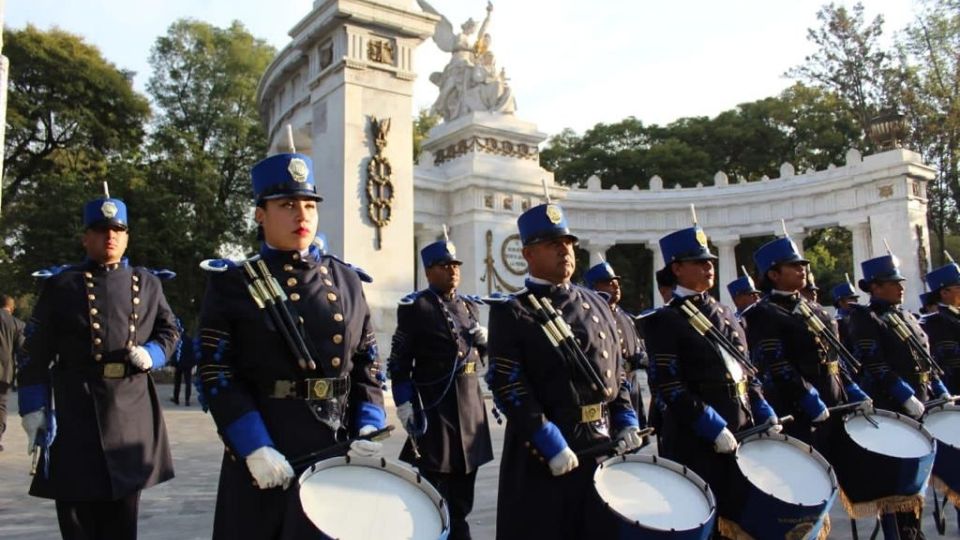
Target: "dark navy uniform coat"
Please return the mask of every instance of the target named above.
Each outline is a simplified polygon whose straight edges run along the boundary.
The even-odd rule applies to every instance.
[[[244,458],[261,446],[272,446],[290,461],[334,445],[338,434],[321,419],[312,403],[302,398],[271,398],[277,381],[294,381],[309,378],[350,377],[341,421],[351,434],[366,425],[382,428],[385,422],[378,355],[369,309],[356,271],[332,256],[322,256],[314,247],[306,256],[263,248],[261,256],[302,319],[306,336],[318,353],[316,370],[306,371],[298,367],[291,352],[265,311],[258,308],[249,294],[242,267],[221,263],[222,272],[211,272],[200,316],[200,359],[196,370],[202,389],[201,394],[226,445],[220,476],[214,530],[214,538],[265,538],[305,536],[297,532],[303,523],[301,512],[285,510],[297,506],[296,489],[260,489],[254,486]],[[295,469],[299,474],[307,465]]]
[[[159,280],[145,268],[115,265],[110,268],[89,261],[59,273],[46,281],[28,326],[27,354],[19,372],[21,414],[48,405],[47,388],[52,388],[56,413],[57,435],[50,449],[49,478],[43,472],[46,467],[43,456],[29,492],[35,496],[76,501],[112,501],[173,478],[173,468],[163,417],[152,377],[128,364],[128,348],[144,345],[151,353],[155,368],[162,365],[174,350],[178,337],[175,319],[164,296]],[[103,378],[103,363],[125,363],[123,378]]]
[[[648,368],[648,359],[644,342],[634,316],[627,312],[618,305],[612,308],[617,326],[618,340],[625,365],[625,374],[628,383],[631,402],[637,415],[640,427],[645,427],[647,422],[646,415],[643,408],[643,404],[640,372]]]
[[[563,476],[553,477],[546,461],[568,445],[575,452],[606,441],[624,427],[638,425],[625,382],[616,322],[606,300],[594,291],[576,285],[546,286],[528,280],[526,289],[490,307],[490,369],[488,377],[497,406],[507,418],[499,481],[497,535],[499,539],[564,538],[605,538],[592,503],[592,476],[597,464],[596,459],[582,458],[578,468]],[[586,380],[564,362],[544,333],[540,324],[529,311],[528,294],[549,298],[570,327],[585,356],[611,391],[607,396],[592,390]],[[594,422],[582,422],[581,406],[604,403],[602,418]]]
[[[941,305],[937,313],[927,315],[921,319],[921,326],[928,336],[931,352],[939,365],[945,372],[943,381],[950,392],[955,395],[960,393],[960,315],[955,309]]]
[[[388,367],[395,394],[401,385],[413,385],[426,412],[427,432],[416,440],[421,459],[415,461],[409,439],[399,458],[426,470],[447,473],[469,473],[493,459],[493,454],[485,405],[478,377],[481,360],[486,354],[486,346],[476,346],[470,330],[478,323],[479,312],[475,301],[455,293],[446,299],[428,288],[404,299],[397,311],[398,326],[394,335]]]

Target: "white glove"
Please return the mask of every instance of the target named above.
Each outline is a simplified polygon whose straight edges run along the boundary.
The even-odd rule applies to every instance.
[[[472,335],[473,335],[474,339],[474,344],[480,346],[486,345],[488,340],[488,329],[478,324],[469,330]]]
[[[767,428],[766,433],[768,435],[776,435],[781,433],[783,429],[783,425],[776,418],[776,423]]]
[[[639,428],[635,426],[628,426],[619,432],[616,438],[618,442],[618,452],[628,452],[640,448],[643,443],[641,436],[639,434]]]
[[[716,452],[724,454],[733,453],[737,448],[738,444],[734,435],[729,429],[723,428],[714,441],[714,448]]]
[[[923,403],[918,400],[915,396],[910,396],[906,401],[902,403],[902,407],[904,408],[908,415],[914,418],[920,418],[924,414],[925,410]]]
[[[872,400],[865,400],[860,402],[859,403],[858,410],[863,412],[867,414],[871,414],[875,413],[874,405]]]
[[[397,414],[402,426],[408,433],[411,432],[414,424],[414,413],[412,403],[408,402],[397,406]]]
[[[45,424],[45,411],[42,407],[41,409],[28,413],[21,418],[21,423],[23,428],[26,433],[28,445],[28,454],[32,454],[36,446],[36,441],[37,435],[40,430]]]
[[[273,447],[264,446],[259,448],[246,457],[246,464],[257,485],[261,489],[266,489],[278,487],[288,488],[294,476],[293,469],[285,457]]]
[[[554,476],[559,476],[568,473],[578,467],[579,463],[577,456],[569,447],[565,447],[562,451],[549,460],[548,464],[551,472]]]
[[[820,423],[825,421],[830,417],[830,413],[828,409],[825,408],[823,412],[812,420],[813,423]]]
[[[373,458],[382,456],[383,452],[383,447],[382,443],[370,440],[356,440],[350,444],[350,448],[347,454],[351,457]],[[363,436],[378,430],[373,426],[368,425],[362,427],[359,431],[359,436]]]
[[[129,360],[132,365],[143,371],[148,371],[153,366],[153,362],[147,350],[141,346],[137,346],[129,351]]]

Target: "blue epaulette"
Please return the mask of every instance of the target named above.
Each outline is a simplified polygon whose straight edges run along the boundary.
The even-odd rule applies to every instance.
[[[330,258],[346,266],[355,272],[363,283],[372,283],[373,279],[371,275],[361,268],[357,266],[351,264],[329,253],[324,253],[323,256]]]
[[[412,305],[420,295],[423,291],[415,291],[403,297],[399,300],[398,305],[403,306],[408,305]]]
[[[175,278],[177,274],[173,271],[168,269],[154,269],[148,268],[147,270],[152,274],[162,280],[167,280]]]
[[[69,264],[65,264],[63,265],[57,265],[42,269],[36,271],[31,274],[32,277],[40,279],[48,279],[53,277],[74,266]]]
[[[460,296],[464,299],[475,304],[484,305],[485,303],[484,299],[478,295],[469,295],[461,294]]]
[[[499,291],[492,293],[492,294],[482,298],[483,303],[489,305],[495,305],[504,304],[512,300],[517,296],[526,292],[527,288],[523,288],[511,294],[505,294]]]
[[[218,273],[227,271],[228,269],[240,266],[240,264],[229,259],[206,259],[199,264],[200,268],[206,271]]]
[[[754,308],[754,306],[758,305],[759,302],[755,302],[740,312],[740,316],[742,317],[744,315],[753,308]]]
[[[633,319],[637,321],[642,320],[652,315],[657,312],[661,308],[649,308],[637,314],[632,316]]]

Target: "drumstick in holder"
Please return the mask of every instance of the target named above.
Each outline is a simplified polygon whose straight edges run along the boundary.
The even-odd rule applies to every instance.
[[[848,411],[855,411],[861,408],[866,404],[872,403],[870,400],[861,401],[848,403],[827,408],[831,415],[839,413],[845,413]]]
[[[938,407],[942,405],[951,404],[959,400],[960,400],[960,395],[956,396],[952,396],[948,398],[940,398],[924,402],[924,408],[927,409]]]
[[[784,424],[788,422],[792,422],[795,418],[791,415],[787,415],[779,418],[777,423],[774,423],[772,417],[762,424],[743,430],[734,434],[736,440],[739,442],[749,437],[766,431],[775,425],[780,424]]]
[[[639,448],[626,452],[619,451],[619,440],[611,440],[592,446],[576,452],[578,459],[593,458],[600,456],[610,456],[631,453],[639,450]],[[656,433],[653,427],[649,427],[637,432],[637,435],[642,438]]]
[[[395,428],[392,424],[386,427],[370,433],[343,441],[325,449],[307,454],[288,461],[295,470],[314,463],[321,460],[341,455],[348,451],[353,442],[361,440],[368,440],[372,441],[381,440],[387,438]]]

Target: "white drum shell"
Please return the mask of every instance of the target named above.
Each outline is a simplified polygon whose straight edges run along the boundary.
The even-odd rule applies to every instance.
[[[835,474],[829,463],[809,445],[793,438],[781,434],[772,436],[766,435],[758,435],[742,441],[736,452],[737,463],[742,474],[759,490],[783,502],[808,506],[815,506],[823,503],[832,497],[838,486]]]
[[[845,419],[844,428],[852,440],[860,447],[875,453],[897,458],[910,459],[922,458],[934,452],[933,436],[921,424],[910,418],[890,411],[878,409],[869,417],[880,426],[876,428],[869,420],[859,413]]]

